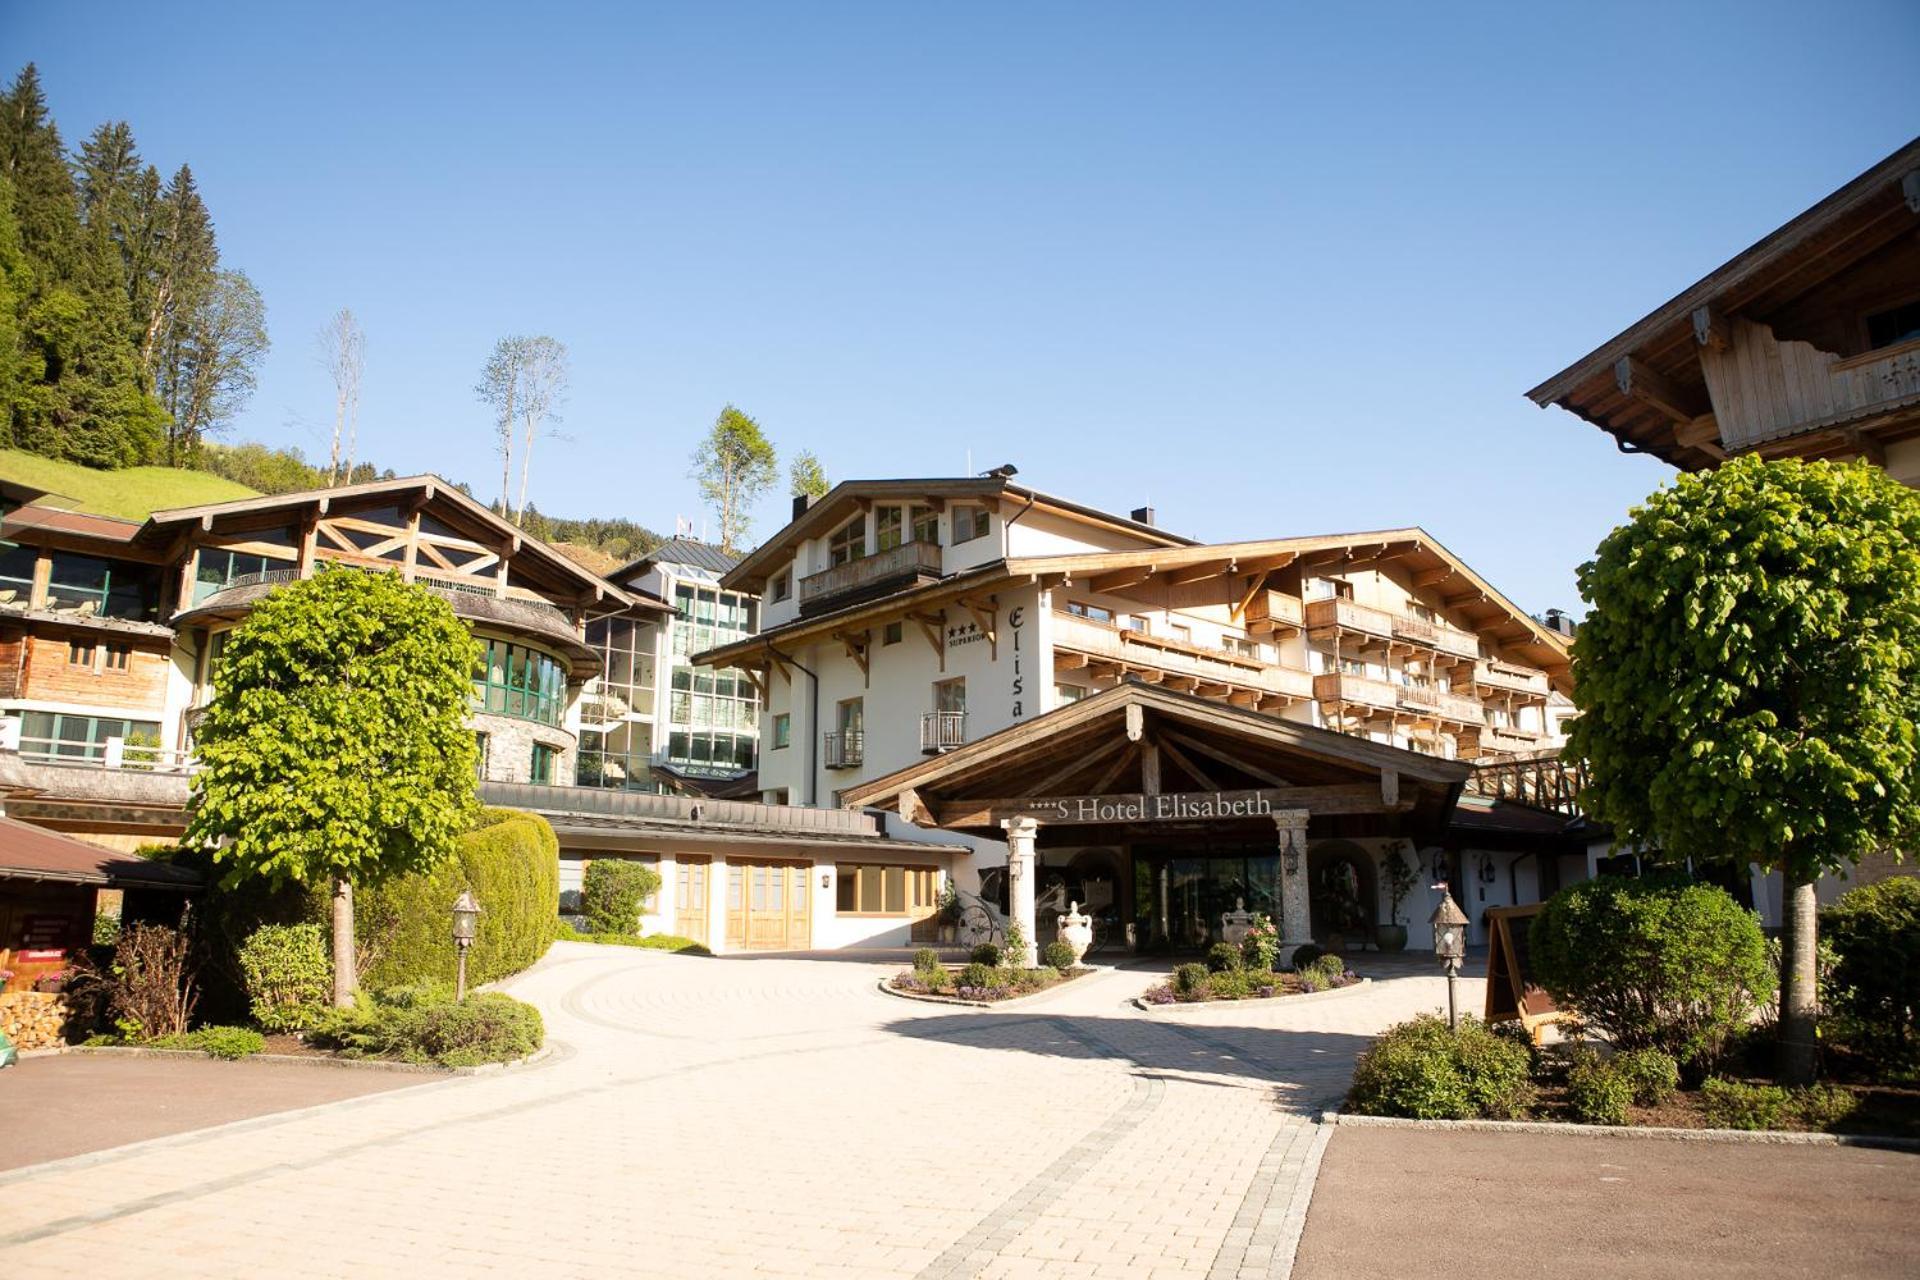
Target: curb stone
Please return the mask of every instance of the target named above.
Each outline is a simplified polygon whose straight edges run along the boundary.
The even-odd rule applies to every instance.
[[[1373,978],[1361,978],[1358,982],[1347,986],[1316,992],[1274,997],[1251,997],[1244,999],[1177,1002],[1170,1004],[1155,1004],[1142,997],[1134,997],[1129,1003],[1139,1010],[1150,1014],[1183,1013],[1205,1008],[1291,1008],[1300,1004],[1361,993],[1371,987]]]
[[[1349,1114],[1328,1110],[1321,1115],[1321,1123],[1330,1126],[1370,1127],[1436,1131],[1478,1132],[1632,1138],[1645,1140],[1779,1146],[1845,1146],[1920,1151],[1920,1139],[1888,1135],[1857,1135],[1820,1132],[1681,1128],[1653,1126],[1584,1125],[1566,1122],[1475,1120],[1422,1120]]]
[[[235,1060],[270,1064],[319,1066],[327,1068],[413,1074],[441,1077],[458,1077],[488,1074],[532,1066],[549,1058],[555,1050],[550,1043],[534,1053],[511,1061],[456,1068],[373,1059],[360,1059],[328,1055],[254,1054]],[[153,1048],[140,1046],[67,1046],[32,1051],[34,1057],[53,1057],[66,1055],[202,1059],[221,1060],[201,1050]]]
[[[883,993],[901,999],[952,1007],[987,1009],[1002,1009],[1062,991],[1075,982],[1101,971],[1090,967],[1078,977],[1032,992],[995,1001],[978,1001],[899,990],[891,985],[892,978],[880,978],[876,984]]]

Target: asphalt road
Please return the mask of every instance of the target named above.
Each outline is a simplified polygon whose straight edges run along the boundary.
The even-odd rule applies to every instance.
[[[420,1084],[443,1077],[318,1064],[81,1054],[26,1058],[0,1073],[0,1171],[253,1117]]]
[[[1531,1275],[1595,1277],[1901,1277],[1920,1276],[1920,1154],[1853,1148],[1732,1144],[1637,1139],[1426,1131],[1342,1126],[1335,1130],[1323,1160],[1293,1274],[1294,1280]]]

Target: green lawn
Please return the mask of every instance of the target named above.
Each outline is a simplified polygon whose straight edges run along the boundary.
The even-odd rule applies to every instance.
[[[76,511],[143,521],[153,511],[256,497],[255,490],[209,473],[161,467],[138,467],[115,471],[102,471],[14,450],[0,449],[0,478],[46,490],[45,504]]]

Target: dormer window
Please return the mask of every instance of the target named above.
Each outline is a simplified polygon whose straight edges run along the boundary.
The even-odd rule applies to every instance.
[[[957,545],[986,536],[989,530],[989,516],[986,508],[981,506],[961,505],[953,508],[953,543]]]
[[[829,562],[832,567],[865,557],[865,524],[863,516],[858,516],[839,529],[829,538]]]
[[[938,546],[940,539],[938,514],[931,506],[916,504],[909,508],[909,519],[912,541]]]
[[[792,572],[788,570],[780,573],[769,583],[769,592],[770,600],[776,603],[788,600],[792,594],[792,585],[793,581]]]
[[[903,540],[904,516],[902,507],[879,507],[875,513],[875,547],[877,552],[884,552],[900,546]]]

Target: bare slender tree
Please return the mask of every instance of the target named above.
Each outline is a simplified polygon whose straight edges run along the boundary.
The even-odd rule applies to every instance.
[[[364,364],[365,337],[351,311],[343,308],[333,316],[318,334],[320,361],[332,378],[336,393],[336,408],[328,473],[329,488],[338,484],[343,476],[350,474],[355,441],[361,380]],[[343,436],[346,444],[346,472],[341,469]]]
[[[495,410],[496,449],[502,461],[502,477],[498,505],[501,516],[506,519],[511,513],[510,499],[513,444],[518,422],[518,408],[528,339],[518,335],[511,335],[498,340],[483,369],[481,380],[475,386],[476,395]]]
[[[549,336],[541,335],[525,341],[521,371],[521,388],[518,398],[524,431],[522,444],[520,492],[515,518],[516,525],[524,522],[534,438],[543,427],[561,421],[558,406],[565,401],[570,373],[567,349],[564,344]]]

